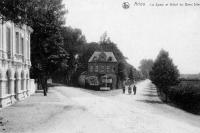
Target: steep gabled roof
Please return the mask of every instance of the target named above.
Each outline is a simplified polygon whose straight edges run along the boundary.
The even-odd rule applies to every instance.
[[[101,52],[95,51],[91,57],[90,58],[88,62],[117,62],[117,61],[113,53],[114,52]]]

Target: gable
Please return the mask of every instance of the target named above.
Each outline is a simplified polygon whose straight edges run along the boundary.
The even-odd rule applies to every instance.
[[[90,58],[88,62],[117,62],[117,61],[113,53],[114,52],[98,52],[96,50]]]

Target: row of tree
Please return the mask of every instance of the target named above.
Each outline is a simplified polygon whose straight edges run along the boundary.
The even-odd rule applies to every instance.
[[[118,66],[119,70],[118,77],[120,80],[124,80],[128,77],[133,80],[137,80],[142,78],[142,73],[140,72],[134,67],[127,62],[123,54],[118,48],[116,44],[110,40],[106,33],[102,35],[99,42],[95,42],[87,43],[85,37],[80,29],[68,27],[64,26],[65,22],[64,16],[67,12],[64,7],[61,0],[0,0],[0,16],[3,23],[11,21],[20,26],[25,24],[33,28],[33,32],[31,36],[31,60],[32,64],[31,71],[31,77],[37,79],[39,86],[44,89],[44,95],[47,95],[47,79],[53,77],[70,85],[77,85],[77,79],[79,75],[83,72],[87,70],[88,61],[94,51],[112,51],[119,62]]]

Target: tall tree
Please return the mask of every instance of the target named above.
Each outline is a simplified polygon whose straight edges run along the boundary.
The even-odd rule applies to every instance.
[[[63,38],[61,34],[61,28],[64,23],[64,17],[65,11],[63,3],[62,5],[62,0],[35,0],[30,8],[27,8],[27,16],[29,25],[33,28],[34,31],[31,36],[31,54],[32,68],[32,72],[35,77],[33,77],[37,79],[42,82],[41,83],[43,86],[44,91],[44,95],[47,95],[47,90],[46,86],[47,82],[47,78],[51,76],[52,72],[56,70],[58,66],[64,66],[60,64],[66,63],[67,56],[68,56],[67,52],[63,49]]]
[[[83,48],[84,48],[86,44],[86,40],[84,35],[83,35],[81,30],[77,28],[67,27],[63,27],[62,30],[62,34],[64,41],[64,48],[69,54],[68,65],[68,69],[64,72],[60,71],[60,73],[58,73],[59,77],[64,78],[65,81],[68,85],[72,83],[72,81],[71,80],[73,75],[76,71],[79,63],[78,62],[79,59],[82,52],[83,52]],[[63,75],[64,74],[66,75]]]
[[[163,89],[173,85],[176,85],[178,83],[179,73],[179,69],[178,71],[177,66],[175,66],[172,60],[169,56],[168,52],[161,50],[159,54],[156,59],[152,68],[152,71],[150,73],[150,78],[152,81],[158,88]]]

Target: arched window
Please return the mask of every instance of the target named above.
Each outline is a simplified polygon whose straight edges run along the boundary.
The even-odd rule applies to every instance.
[[[29,81],[28,77],[28,73],[26,76],[26,90],[28,90],[29,84],[29,82],[27,81]]]
[[[14,91],[16,95],[17,93],[17,73],[15,73],[14,78],[15,78],[14,85]]]
[[[24,90],[24,72],[21,72],[21,90]]]
[[[12,28],[8,27],[6,29],[6,49],[9,60],[11,57],[11,29]]]
[[[1,22],[0,20],[0,50],[4,49],[2,48],[3,46],[2,47],[3,43],[3,38],[2,40],[3,36],[2,31],[3,24]]]
[[[15,41],[16,48],[15,46],[16,52],[15,50],[16,54],[18,54],[20,53],[19,50],[20,52],[19,41],[20,43],[19,39],[20,35],[19,37],[19,32],[16,32],[15,35],[15,39],[16,43]]]
[[[10,82],[9,75],[9,71],[7,71],[6,74],[6,82],[5,87],[6,85],[5,90],[5,94],[10,94]]]

